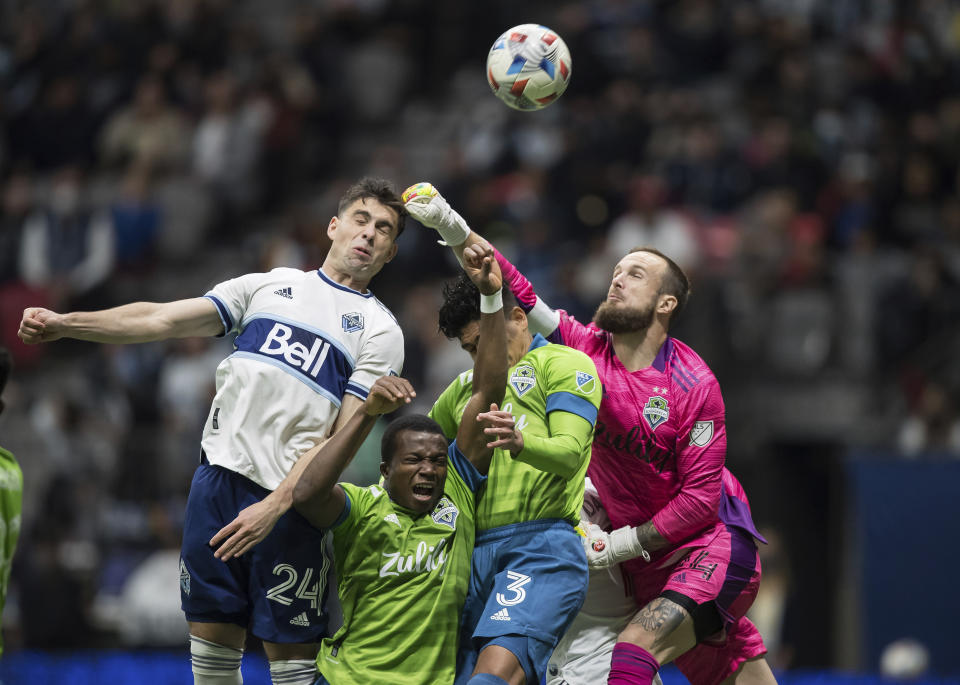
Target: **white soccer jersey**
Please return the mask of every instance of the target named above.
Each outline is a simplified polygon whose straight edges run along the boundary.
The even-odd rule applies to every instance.
[[[362,293],[335,283],[319,270],[307,272],[289,268],[277,268],[268,273],[253,273],[220,283],[206,295],[218,308],[226,333],[236,332],[235,351],[218,365],[216,377],[216,394],[204,428],[202,446],[209,463],[228,468],[273,491],[292,468],[299,456],[322,440],[333,427],[345,392],[365,399],[376,378],[401,372],[404,350],[402,331],[390,311],[370,292]]]

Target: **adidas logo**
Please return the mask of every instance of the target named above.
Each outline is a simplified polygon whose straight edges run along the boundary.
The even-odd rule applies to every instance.
[[[289,621],[289,624],[304,627],[310,627],[310,622],[307,616],[306,612],[302,612],[302,613]]]
[[[292,287],[284,287],[274,291],[274,293],[288,299],[292,299]]]
[[[491,620],[506,621],[510,621],[511,619],[506,608],[503,608],[497,612],[489,617]]]
[[[394,513],[385,516],[383,520],[387,522],[392,523],[402,528],[402,526],[396,514]]]

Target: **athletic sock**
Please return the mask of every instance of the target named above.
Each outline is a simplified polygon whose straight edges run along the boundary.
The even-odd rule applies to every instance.
[[[191,635],[190,640],[191,663],[194,676],[194,685],[242,685],[242,677],[240,668],[243,650],[217,644]]]
[[[495,675],[485,673],[481,673],[472,676],[466,685],[509,685],[506,681]]]
[[[608,679],[608,685],[651,685],[659,669],[660,665],[650,653],[643,648],[628,642],[617,642],[614,648],[611,660],[611,667]]]
[[[269,665],[272,685],[311,685],[317,680],[318,674],[316,662],[310,659],[272,660]]]

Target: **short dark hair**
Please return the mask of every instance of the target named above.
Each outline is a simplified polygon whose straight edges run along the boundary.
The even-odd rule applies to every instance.
[[[457,339],[465,326],[472,321],[479,321],[481,315],[480,308],[480,293],[477,287],[466,274],[461,272],[457,280],[444,284],[442,293],[443,297],[443,303],[439,311],[439,329],[442,334],[449,339]],[[505,316],[507,315],[517,303],[509,288],[503,288],[502,295]]]
[[[631,249],[628,253],[645,252],[653,254],[664,260],[668,267],[663,276],[658,294],[669,294],[675,297],[678,304],[671,314],[670,322],[675,321],[685,307],[691,291],[689,279],[682,269],[673,260],[656,248],[642,246]]]
[[[396,419],[388,425],[381,438],[381,461],[386,464],[390,463],[397,449],[398,435],[405,431],[431,433],[439,435],[446,438],[440,425],[428,416],[421,414],[411,414]]]
[[[396,212],[398,217],[396,238],[404,231],[407,213],[402,200],[391,182],[385,179],[374,177],[363,177],[356,183],[348,188],[341,197],[338,206],[337,215],[341,216],[346,209],[356,201],[372,198]]]

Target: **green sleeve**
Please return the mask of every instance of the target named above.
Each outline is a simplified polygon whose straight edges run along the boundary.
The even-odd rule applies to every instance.
[[[550,345],[544,360],[544,378],[546,382],[546,411],[548,419],[548,435],[524,434],[524,448],[516,459],[536,468],[568,478],[573,477],[580,469],[589,452],[588,447],[592,440],[593,430],[602,396],[602,388],[593,361],[581,351],[558,345]]]
[[[566,479],[573,477],[580,469],[589,452],[586,448],[592,440],[593,426],[581,416],[564,411],[554,411],[549,414],[548,421],[550,435],[544,436],[523,434],[524,447],[515,460],[531,465],[540,470],[556,474]]]
[[[438,398],[427,415],[440,425],[446,438],[450,441],[456,438],[459,423],[461,418],[457,410],[458,402],[466,386],[468,393],[472,379],[472,371],[468,371],[459,375],[443,392]]]

